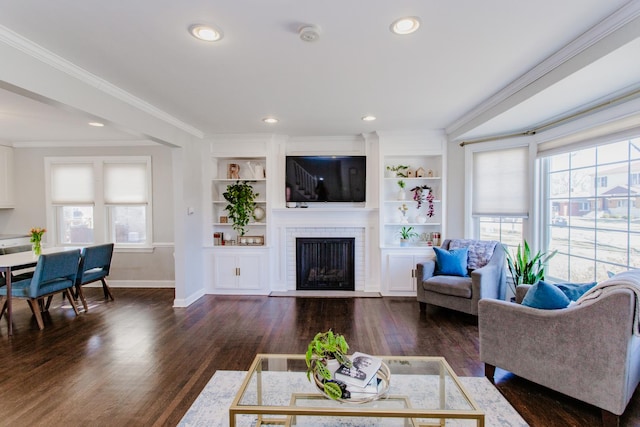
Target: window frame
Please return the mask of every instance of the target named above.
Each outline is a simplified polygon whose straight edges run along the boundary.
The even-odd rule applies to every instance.
[[[59,164],[73,164],[77,163],[92,164],[94,176],[94,198],[93,205],[94,240],[93,244],[114,243],[117,250],[124,251],[147,251],[152,250],[153,246],[152,234],[153,226],[152,222],[153,216],[152,208],[153,204],[152,195],[152,163],[151,156],[80,156],[76,157],[45,157],[45,176],[46,214],[47,226],[51,232],[49,236],[55,240],[51,243],[56,246],[77,246],[78,244],[64,243],[60,240],[59,229],[59,214],[61,206],[73,206],[73,203],[68,204],[52,203],[52,165]],[[124,164],[137,163],[146,165],[146,203],[116,204],[106,204],[104,197],[105,178],[103,166],[107,163],[117,163]],[[111,212],[112,206],[140,206],[145,205],[145,239],[138,243],[115,243],[115,229]]]
[[[583,224],[572,224],[571,217],[580,218],[576,215],[568,215],[567,225],[560,226],[568,233],[566,251],[559,251],[557,256],[566,257],[566,277],[559,277],[548,271],[547,279],[554,281],[596,281],[605,278],[608,271],[616,272],[640,266],[632,264],[632,240],[640,238],[640,232],[633,230],[630,210],[634,203],[634,196],[630,191],[625,199],[608,197],[609,201],[615,200],[617,206],[622,202],[623,206],[618,206],[627,211],[626,228],[620,229],[609,225],[597,216],[602,215],[612,206],[601,206],[600,202],[608,198],[601,193],[601,181],[597,176],[593,183],[593,192],[586,201],[583,197],[572,197],[568,193],[566,200],[570,214],[573,206],[577,213],[583,213],[586,202],[590,204],[589,213],[594,212],[594,222],[592,227],[587,227]],[[538,214],[543,220],[540,229],[546,244],[542,246],[546,252],[555,248],[551,247],[553,227],[558,227],[552,223],[553,200],[565,200],[565,197],[554,197],[551,193],[551,180],[554,173],[567,173],[570,177],[576,171],[592,168],[596,174],[603,168],[620,165],[628,167],[626,181],[631,187],[633,180],[633,176],[640,173],[633,171],[631,165],[638,162],[638,158],[631,158],[627,152],[626,159],[613,161],[599,158],[598,148],[613,144],[626,142],[628,148],[640,138],[640,130],[635,136],[629,135],[617,137],[613,136],[606,140],[600,140],[596,143],[573,146],[568,146],[563,150],[556,150],[539,156],[538,160],[540,169],[540,185],[543,190],[540,197],[540,206]],[[626,251],[623,255],[625,262],[616,262],[607,257],[607,250],[599,254],[602,249],[598,246],[599,234],[624,233],[627,244]],[[593,164],[586,166],[582,164],[574,167],[570,163],[564,168],[551,171],[550,163],[553,156],[564,155],[571,157],[575,153],[589,149],[595,149]],[[593,233],[593,254],[587,256],[580,253],[579,246],[575,244],[576,235],[571,233],[588,233]],[[572,277],[572,264],[590,265],[593,270],[593,276],[586,279],[579,277]],[[575,247],[571,248],[572,241]],[[607,271],[602,271],[603,266]]]

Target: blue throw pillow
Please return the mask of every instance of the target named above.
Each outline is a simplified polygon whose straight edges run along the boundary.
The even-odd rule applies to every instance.
[[[564,283],[554,284],[572,301],[576,301],[584,294],[592,288],[598,283],[596,282],[592,282],[590,283]]]
[[[448,250],[436,247],[434,249],[436,256],[436,270],[435,274],[440,275],[463,276],[468,276],[467,267],[467,260],[468,248],[463,248]]]
[[[547,283],[543,281],[540,281],[529,289],[522,302],[522,305],[528,306],[534,308],[552,310],[566,308],[570,303],[569,298],[564,294],[560,288],[552,284]]]

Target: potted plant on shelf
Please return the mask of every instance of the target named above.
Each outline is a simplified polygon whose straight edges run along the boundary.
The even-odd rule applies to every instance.
[[[410,167],[406,165],[401,165],[393,166],[395,165],[390,165],[386,167],[387,172],[388,171],[392,173],[390,174],[395,174],[395,177],[402,177],[406,178],[407,177],[406,170]]]
[[[246,227],[253,217],[253,213],[256,206],[255,200],[260,195],[255,192],[252,186],[245,181],[243,182],[237,181],[233,184],[228,185],[226,190],[223,194],[224,199],[229,203],[225,208],[232,223],[233,229],[237,231],[240,236],[244,236],[246,232]]]
[[[519,243],[515,255],[514,255],[505,247],[508,268],[513,280],[509,282],[515,296],[517,286],[523,284],[528,284],[533,285],[544,279],[545,267],[546,262],[556,254],[558,250],[555,250],[550,254],[545,257],[546,254],[540,251],[532,256],[529,245],[525,239],[522,248]]]
[[[328,331],[317,333],[313,339],[309,344],[305,355],[305,359],[307,367],[307,379],[312,382],[316,380],[312,376],[322,380],[325,394],[332,399],[338,399],[342,397],[342,389],[338,383],[332,381],[332,373],[328,365],[331,361],[335,361],[336,366],[334,370],[339,366],[343,364],[350,367],[352,362],[347,358],[346,354],[349,348],[346,339],[342,335],[333,333],[332,329]]]
[[[405,192],[405,188],[406,184],[404,180],[400,180],[396,183],[399,187],[399,189],[397,195],[397,199],[400,200],[405,200],[406,196]]]
[[[404,226],[399,230],[398,234],[400,235],[400,246],[402,247],[407,246],[410,241],[411,240],[419,236],[417,232],[414,231],[414,227],[410,226]]]

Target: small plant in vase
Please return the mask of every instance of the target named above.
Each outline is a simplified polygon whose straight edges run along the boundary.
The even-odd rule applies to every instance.
[[[408,223],[408,219],[407,214],[408,208],[406,204],[404,202],[402,205],[398,207],[399,212],[400,210],[401,215],[400,219],[400,223]]]
[[[396,184],[400,187],[399,188],[397,195],[397,199],[400,200],[405,200],[406,196],[405,191],[406,184],[404,180],[399,180]]]
[[[307,367],[307,379],[312,382],[315,381],[312,376],[322,380],[325,394],[332,399],[338,399],[342,397],[343,391],[339,384],[332,380],[333,373],[328,367],[328,363],[335,359],[336,367],[343,364],[350,367],[352,362],[347,358],[346,354],[349,348],[346,339],[342,335],[333,333],[331,329],[327,331],[318,333],[309,344],[305,355],[305,359]]]
[[[433,217],[435,213],[434,204],[434,200],[435,198],[433,194],[432,188],[426,185],[418,186],[411,189],[413,193],[413,198],[417,203],[417,209],[419,210],[421,207],[423,202],[426,201],[428,204],[427,213],[425,214],[429,217]]]
[[[400,246],[407,246],[410,241],[415,238],[419,236],[417,232],[414,231],[414,227],[410,226],[403,226],[399,231],[398,233],[400,237]]]
[[[409,167],[410,166],[405,165],[401,165],[393,166],[395,165],[391,165],[386,167],[386,170],[392,172],[390,173],[395,174],[395,177],[402,177],[406,178],[407,176],[406,172]]]
[[[41,253],[41,243],[43,235],[46,231],[46,228],[34,227],[36,228],[31,228],[30,233],[30,241],[32,244],[32,249],[33,253],[37,258]]]

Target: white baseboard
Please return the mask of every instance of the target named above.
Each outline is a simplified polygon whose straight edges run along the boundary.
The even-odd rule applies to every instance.
[[[186,298],[176,299],[174,299],[174,302],[173,307],[187,307],[196,301],[200,298],[205,295],[205,293],[203,289],[202,289],[197,292],[191,295]]]

